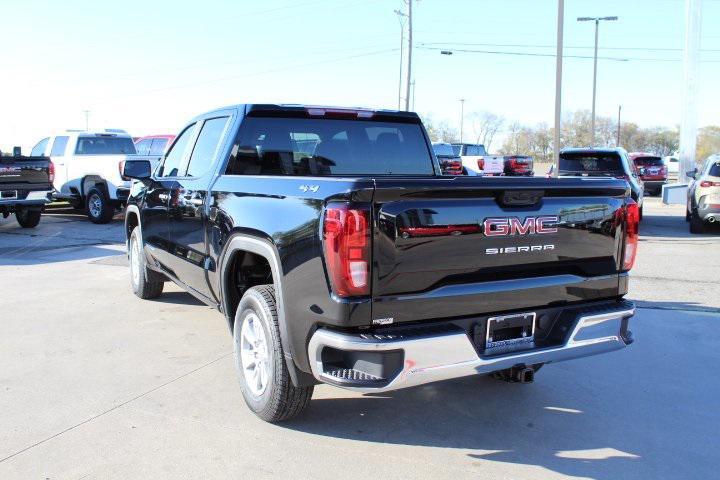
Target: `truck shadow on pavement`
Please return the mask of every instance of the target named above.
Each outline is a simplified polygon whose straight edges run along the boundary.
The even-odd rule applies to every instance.
[[[645,456],[642,444],[632,442],[626,434],[630,424],[625,416],[609,412],[588,411],[581,401],[557,394],[552,387],[541,380],[533,385],[508,384],[485,376],[457,380],[379,395],[367,395],[361,398],[315,399],[306,415],[287,427],[310,433],[370,442],[464,450],[480,474],[485,461],[539,466],[566,475],[613,480],[627,477],[628,472],[637,469]]]

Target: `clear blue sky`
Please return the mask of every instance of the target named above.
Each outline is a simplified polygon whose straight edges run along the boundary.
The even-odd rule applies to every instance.
[[[84,127],[84,109],[90,109],[90,127],[124,128],[134,135],[174,132],[191,116],[219,106],[245,102],[286,102],[394,108],[397,104],[399,25],[393,9],[404,8],[401,0],[290,0],[177,2],[173,1],[23,1],[6,2],[2,9],[4,48],[2,86],[0,90],[0,149],[16,144],[29,148],[38,139],[60,129]],[[435,119],[458,124],[460,97],[466,98],[466,112],[487,110],[524,123],[552,122],[554,99],[554,58],[457,52],[449,57],[425,47],[553,54],[556,28],[556,0],[420,0],[415,11],[415,49],[416,110]],[[684,30],[684,0],[566,0],[566,43],[568,55],[592,56],[593,24],[576,22],[576,16],[620,16],[620,21],[601,24],[601,56],[652,60],[599,61],[598,113],[614,116],[621,103],[625,118],[645,126],[679,124],[682,66],[681,60]],[[701,69],[700,124],[720,124],[720,29],[720,0],[703,0],[703,61]],[[592,59],[565,59],[563,110],[569,111],[591,107]]]

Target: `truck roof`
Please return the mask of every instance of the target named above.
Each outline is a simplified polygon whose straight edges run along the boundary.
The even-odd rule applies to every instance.
[[[358,118],[373,118],[391,121],[420,122],[420,117],[414,112],[384,109],[375,109],[363,107],[353,107],[314,105],[302,104],[256,104],[249,103],[245,104],[238,104],[212,110],[198,117],[203,117],[215,112],[220,112],[233,109],[243,112],[245,115],[260,114],[270,115],[277,114],[307,117],[323,116],[326,114],[336,115],[346,113],[358,113]]]

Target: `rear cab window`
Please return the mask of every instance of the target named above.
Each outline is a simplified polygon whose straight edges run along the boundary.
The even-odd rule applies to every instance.
[[[560,154],[559,167],[559,174],[564,175],[591,176],[618,176],[625,175],[625,173],[620,155],[614,152],[564,152]]]
[[[76,145],[75,155],[123,155],[136,154],[136,149],[131,137],[120,137],[108,135],[97,135],[95,136],[79,136]]]
[[[434,175],[433,160],[420,123],[396,123],[391,121],[269,117],[246,117],[241,127],[237,144],[237,154],[232,158],[226,170],[226,174],[249,175],[334,176],[413,175]]]

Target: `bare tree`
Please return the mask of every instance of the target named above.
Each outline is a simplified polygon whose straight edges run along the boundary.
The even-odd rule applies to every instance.
[[[492,142],[497,134],[501,131],[505,123],[505,118],[490,112],[482,111],[471,114],[473,129],[476,139],[476,143],[483,144],[488,152],[490,151]]]

